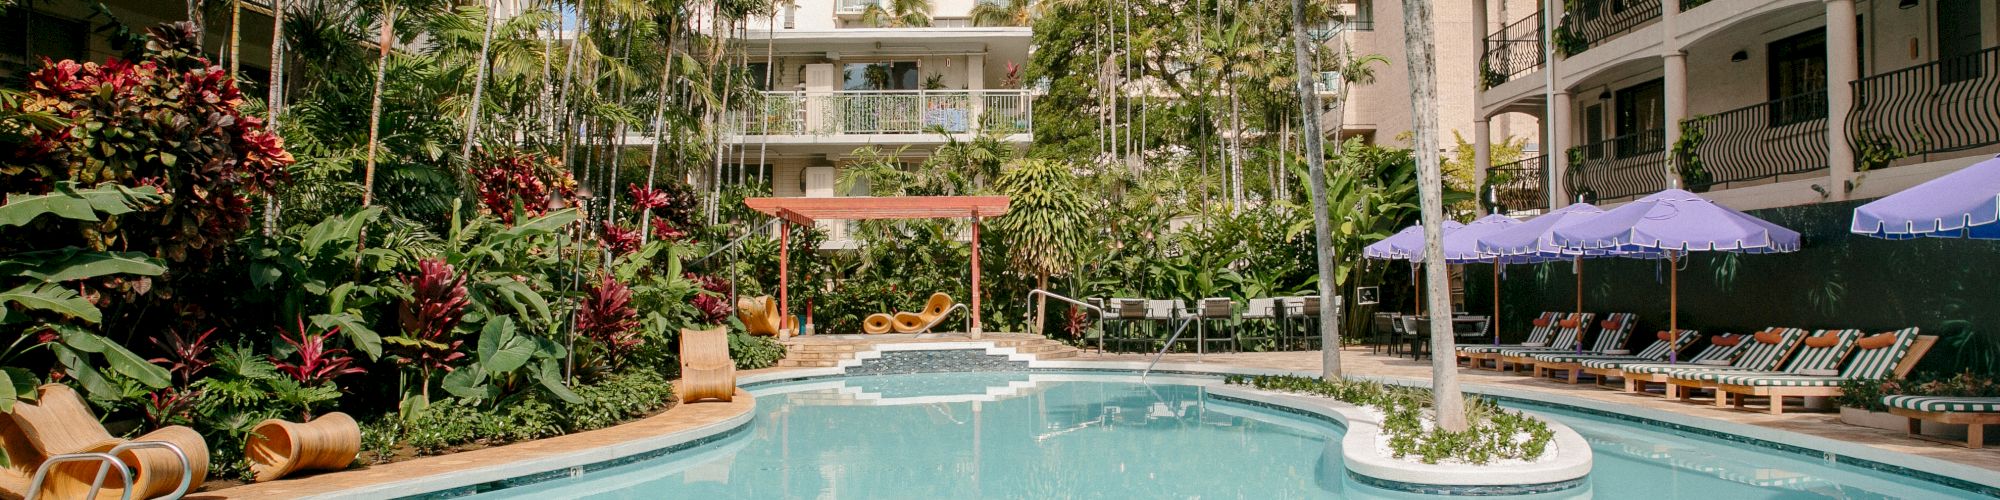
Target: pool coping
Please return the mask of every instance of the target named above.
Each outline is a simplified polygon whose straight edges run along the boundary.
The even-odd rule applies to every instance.
[[[2000,496],[2000,476],[1980,468],[1927,457],[1914,457],[1847,442],[1776,429],[1695,416],[1667,413],[1641,416],[1619,411],[1638,409],[1627,405],[1481,384],[1467,384],[1464,392],[1492,397],[1499,400],[1531,403],[1739,443],[1918,479],[1988,496]],[[643,454],[650,459],[690,447],[679,445],[745,427],[754,419],[754,409],[718,422],[661,435],[645,437],[586,451],[477,469],[378,484],[336,493],[301,498],[379,498],[392,491],[421,490],[403,497],[439,497],[441,493],[486,485],[520,486],[636,461],[624,459]],[[1141,373],[1148,371],[1161,374],[1218,377],[1229,375],[1286,375],[1319,376],[1316,372],[1190,363],[1150,363],[1122,361],[1045,360],[1027,359],[1028,371]],[[847,366],[783,369],[739,376],[738,388],[801,380],[847,376]],[[935,345],[914,344],[885,350],[946,350],[985,349],[988,353],[1017,359],[1030,356],[977,341]],[[1358,376],[1350,378],[1429,388],[1429,380],[1404,377]]]

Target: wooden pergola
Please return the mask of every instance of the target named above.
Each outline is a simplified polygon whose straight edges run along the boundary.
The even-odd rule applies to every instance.
[[[780,237],[780,280],[779,303],[782,319],[781,329],[792,327],[788,296],[789,272],[789,233],[791,224],[811,225],[818,220],[857,220],[967,218],[971,220],[971,305],[970,335],[976,339],[982,335],[979,239],[982,218],[1004,215],[1009,210],[1010,198],[1003,196],[932,196],[922,197],[750,198],[743,201],[749,208],[786,221]]]

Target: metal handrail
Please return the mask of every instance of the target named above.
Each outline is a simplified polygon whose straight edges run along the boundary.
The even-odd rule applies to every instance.
[[[190,458],[178,445],[164,441],[134,441],[117,445],[107,452],[115,456],[125,451],[137,449],[152,448],[163,448],[172,452],[179,461],[181,466],[181,482],[174,492],[161,498],[165,500],[177,500],[183,497],[192,487],[192,466]],[[99,475],[101,479],[104,472],[101,467]]]
[[[1037,295],[1058,300],[1082,307],[1097,313],[1092,323],[1101,323],[1104,313],[1102,308],[1071,298],[1042,289],[1037,288],[1028,293],[1026,298],[1027,302],[1023,308],[1032,315],[1034,299]],[[1104,351],[1104,336],[1100,335],[1099,352]]]
[[[767,231],[782,220],[774,218],[765,223],[760,230],[747,231],[742,235],[704,256],[689,263],[690,264],[699,264],[719,254],[735,248],[752,236],[759,234],[760,232]]]
[[[1162,349],[1157,353],[1153,359],[1142,372],[1142,378],[1148,375],[1155,366],[1171,348],[1180,335],[1185,332],[1187,326],[1197,319],[1193,317],[1182,317],[1180,325],[1164,344]]]
[[[133,472],[111,453],[76,453],[57,455],[46,459],[37,469],[25,498],[29,500],[35,500],[39,498],[48,473],[57,464],[69,462],[98,461],[103,463],[85,500],[94,500],[109,469],[115,468],[119,473],[125,487],[120,500],[130,500],[134,484]]]

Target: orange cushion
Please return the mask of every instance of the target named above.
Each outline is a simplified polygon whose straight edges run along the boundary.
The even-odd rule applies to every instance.
[[[1551,324],[1550,320],[1546,319],[1537,319],[1532,322],[1534,326],[1540,328],[1547,327]]]
[[[1600,323],[1601,328],[1605,330],[1615,330],[1620,328],[1621,324],[1618,320],[1605,320]]]
[[[1819,348],[1831,347],[1838,344],[1840,336],[1834,332],[1829,332],[1809,337],[1804,342],[1807,347]]]
[[[1744,340],[1744,336],[1732,334],[1726,334],[1713,338],[1711,342],[1716,345],[1725,346],[1734,346],[1739,344]]]
[[[1889,347],[1895,344],[1897,340],[1896,336],[1894,332],[1889,332],[1870,336],[1860,339],[1857,344],[1860,349],[1879,349]]]
[[[1570,329],[1577,328],[1580,323],[1578,320],[1570,319],[1568,320],[1563,320],[1558,323],[1562,329]]]
[[[1656,333],[1656,338],[1661,341],[1671,341],[1669,332],[1665,331],[1660,331]]]
[[[1767,344],[1777,344],[1783,339],[1783,335],[1774,330],[1765,330],[1754,335],[1755,340],[1760,343]]]

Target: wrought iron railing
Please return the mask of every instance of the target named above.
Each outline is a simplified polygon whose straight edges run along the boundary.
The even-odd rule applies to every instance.
[[[1854,148],[1858,171],[1890,166],[1897,159],[1913,157],[1929,162],[1933,156],[1988,146],[2000,143],[2000,46],[1974,53],[1863,78],[1852,83],[1855,103],[1850,119],[1848,139]]]
[[[1538,11],[1533,15],[1514,22],[1487,36],[1481,63],[1481,84],[1487,88],[1499,85],[1535,71],[1543,67],[1545,51],[1542,44],[1542,13]]]
[[[1682,177],[1690,189],[1704,190],[1716,185],[1765,179],[1827,169],[1827,93],[1820,91],[1757,104],[1711,115],[1689,118],[1681,123],[1681,140],[1674,147]]]
[[[851,91],[827,93],[787,92],[763,92],[746,104],[730,122],[731,133],[751,135],[913,134],[941,130],[951,133],[982,131],[1007,134],[1032,132],[1032,95],[1022,90],[974,90],[970,91]]]
[[[1631,30],[1660,16],[1662,12],[1661,0],[1570,0],[1557,37],[1558,49],[1568,55],[1573,55]]]
[[[1490,167],[1486,176],[1486,201],[1506,212],[1517,212],[1546,207],[1548,203],[1545,182],[1545,157],[1540,155]]]
[[[1663,130],[1654,129],[1578,146],[1569,150],[1568,182],[1571,194],[1590,202],[1613,201],[1654,192],[1670,187],[1667,174],[1667,154],[1663,144]]]

